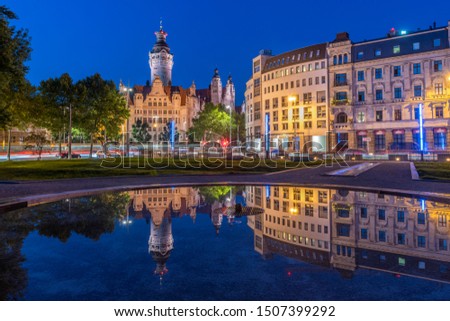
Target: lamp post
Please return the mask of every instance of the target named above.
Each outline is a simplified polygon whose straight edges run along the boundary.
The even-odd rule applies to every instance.
[[[69,123],[68,140],[68,159],[72,159],[72,106],[73,105],[69,104]]]
[[[229,109],[230,113],[230,128],[229,141],[229,145],[231,148],[232,134],[232,109],[230,105],[227,105],[226,108]]]
[[[293,142],[294,152],[297,152],[297,134],[296,129],[297,131],[296,125],[293,119],[293,125],[294,133]],[[298,99],[294,96],[289,96],[288,99],[289,102],[291,102],[291,105],[295,105],[294,104],[297,100]],[[292,109],[291,110],[292,112]]]
[[[127,117],[126,122],[126,146],[124,146],[126,156],[130,155],[129,154],[129,117]],[[129,94],[132,90],[132,88],[127,87],[123,87],[123,91],[125,92],[126,96],[126,106],[128,110],[129,108]]]

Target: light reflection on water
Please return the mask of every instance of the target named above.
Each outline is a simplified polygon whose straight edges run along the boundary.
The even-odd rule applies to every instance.
[[[297,187],[249,186],[150,189],[69,199],[4,214],[0,218],[0,299],[53,300],[450,300],[449,204],[404,196],[354,191]]]

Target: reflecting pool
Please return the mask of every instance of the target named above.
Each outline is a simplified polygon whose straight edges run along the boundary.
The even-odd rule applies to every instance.
[[[450,204],[440,199],[423,199],[406,195],[304,187],[262,186],[219,186],[215,187],[179,187],[130,191],[66,199],[0,215],[0,300],[291,300],[450,300]]]

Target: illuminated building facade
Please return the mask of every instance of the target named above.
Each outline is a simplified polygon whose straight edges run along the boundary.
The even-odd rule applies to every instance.
[[[351,277],[356,269],[360,268],[381,270],[390,273],[435,279],[439,281],[450,282],[450,206],[446,203],[396,195],[358,191],[293,187],[246,187],[247,203],[264,208],[264,214],[248,217],[248,224],[254,231],[254,250],[269,259],[274,253],[312,263],[335,268],[345,277]]]
[[[391,30],[385,38],[353,43],[347,33],[339,33],[328,47],[328,56],[331,110],[334,134],[333,144],[348,140],[348,148],[362,148],[371,153],[383,153],[387,151],[448,151],[450,134],[450,50],[449,46],[450,30],[448,26],[438,28],[434,26],[428,30],[413,32]]]

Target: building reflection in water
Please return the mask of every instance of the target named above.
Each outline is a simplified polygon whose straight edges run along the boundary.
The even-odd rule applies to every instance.
[[[156,264],[154,273],[160,276],[161,282],[163,277],[168,271],[166,264],[174,247],[174,241],[172,233],[172,218],[189,215],[194,223],[196,218],[196,210],[200,200],[198,192],[192,188],[165,188],[163,189],[152,189],[131,191],[130,194],[132,211],[136,218],[145,218],[150,221],[150,235],[148,243],[148,250]]]
[[[406,275],[431,279],[450,283],[450,254],[448,245],[449,235],[450,204],[389,194],[342,190],[294,187],[253,187],[246,187],[248,205],[264,208],[264,214],[248,218],[248,225],[254,230],[254,249],[268,259],[274,254],[278,254],[337,269],[345,277],[351,277],[356,268],[373,269],[393,273],[397,276]]]

